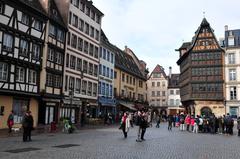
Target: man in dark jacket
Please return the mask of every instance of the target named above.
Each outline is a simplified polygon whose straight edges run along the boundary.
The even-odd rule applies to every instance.
[[[26,112],[23,117],[22,123],[23,131],[23,142],[26,142],[28,137],[30,124],[29,120],[29,116],[28,112]]]
[[[145,140],[144,137],[146,130],[146,129],[148,126],[147,118],[149,117],[147,115],[144,111],[141,116],[141,119],[140,126],[142,130],[141,135],[141,140],[144,141]]]
[[[27,140],[31,141],[31,132],[33,128],[33,118],[30,111],[27,111],[24,116],[22,121],[23,133],[23,142],[26,142]]]
[[[34,122],[33,117],[31,113],[31,111],[28,112],[29,116],[29,123],[28,136],[28,140],[31,141],[32,141],[31,138],[31,131],[33,130],[33,126]]]

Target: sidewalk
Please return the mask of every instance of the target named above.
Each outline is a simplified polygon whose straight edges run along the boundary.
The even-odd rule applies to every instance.
[[[50,125],[39,125],[39,126],[35,128],[36,129],[32,131],[32,135],[34,136],[37,135],[50,133],[51,134],[59,133],[63,133],[61,127],[58,127],[56,131],[52,132],[50,130]],[[81,131],[82,130],[94,129],[109,128],[120,126],[118,124],[104,125],[106,124],[96,125],[87,125],[87,124],[83,126],[77,125],[75,125],[76,129],[75,132],[77,133]],[[18,136],[22,136],[22,128],[21,130],[16,132],[15,133],[13,130],[11,134],[8,133],[8,129],[0,129],[0,138],[14,137]]]

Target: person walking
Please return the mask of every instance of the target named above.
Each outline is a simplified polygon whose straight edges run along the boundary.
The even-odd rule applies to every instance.
[[[11,111],[8,117],[7,124],[9,129],[8,133],[10,134],[12,131],[12,127],[14,124],[14,115],[13,111]]]
[[[141,116],[141,119],[140,126],[142,130],[141,135],[141,140],[144,141],[145,141],[144,134],[145,136],[146,129],[148,126],[148,114],[144,112],[143,112]]]
[[[180,130],[183,131],[185,130],[184,119],[185,119],[184,114],[182,111],[179,118],[180,118]]]
[[[157,115],[156,119],[157,121],[156,128],[160,128],[160,115]]]
[[[138,126],[137,137],[136,141],[139,142],[143,141],[141,139],[141,137],[142,130],[141,125],[142,123],[140,122],[142,122],[141,119],[142,114],[139,110],[136,115],[136,125]]]
[[[129,130],[130,126],[130,121],[127,113],[125,112],[121,120],[121,128],[123,132],[124,136],[124,138],[127,138],[127,134]]]
[[[240,117],[238,117],[237,122],[238,135],[240,138]]]
[[[168,115],[168,131],[172,131],[173,120],[174,120],[172,115]]]

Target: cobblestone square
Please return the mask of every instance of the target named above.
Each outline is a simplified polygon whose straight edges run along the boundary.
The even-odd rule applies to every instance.
[[[166,159],[236,159],[240,158],[240,153],[239,149],[240,143],[240,139],[236,135],[232,136],[204,134],[195,134],[184,131],[182,132],[175,128],[170,132],[167,129],[166,124],[162,124],[159,129],[154,127],[148,128],[145,137],[147,141],[141,142],[136,142],[137,127],[130,130],[127,139],[124,139],[121,131],[117,127],[101,128],[97,129],[81,130],[72,134],[64,134],[60,133],[56,134],[44,134],[33,136],[33,142],[22,142],[22,138],[20,137],[1,138],[0,145],[0,159],[37,159],[41,158],[48,159],[113,159],[153,159],[157,158]],[[30,148],[34,149],[31,151],[15,153],[6,152],[6,151],[18,149],[23,149],[26,148]]]

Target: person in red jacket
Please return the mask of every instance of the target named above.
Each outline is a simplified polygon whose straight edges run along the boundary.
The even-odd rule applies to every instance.
[[[185,123],[187,126],[187,131],[189,131],[189,130],[191,119],[190,115],[188,114],[185,119]]]

